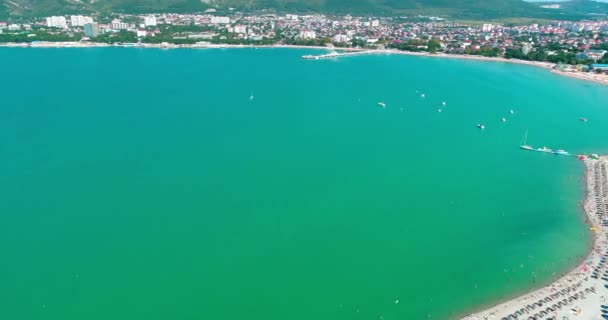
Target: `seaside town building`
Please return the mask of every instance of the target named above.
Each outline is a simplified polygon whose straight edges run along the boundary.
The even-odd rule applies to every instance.
[[[93,22],[92,22],[84,25],[84,32],[85,36],[90,37],[97,37],[99,34],[99,28],[97,23]]]
[[[72,27],[76,27],[77,26],[81,27],[88,23],[92,23],[93,21],[92,17],[77,15],[72,15],[70,18],[70,23]]]
[[[61,28],[64,29],[68,27],[67,25],[66,18],[63,16],[53,16],[51,17],[47,17],[46,20],[46,25],[49,27]]]
[[[144,17],[144,23],[145,27],[156,26],[157,24],[157,20],[155,16],[151,15],[152,16],[148,16]]]
[[[111,24],[111,28],[115,30],[123,30],[131,28],[129,27],[131,26],[127,23],[125,23],[118,19],[114,19],[116,20],[112,20]]]
[[[542,24],[501,25],[497,23],[473,25],[449,21],[439,17],[429,16],[401,17],[359,17],[350,15],[338,16],[264,13],[254,14],[232,11],[228,14],[216,15],[214,10],[208,10],[203,14],[190,13],[186,14],[168,13],[146,14],[113,14],[111,22],[104,24],[95,24],[93,17],[81,15],[47,17],[44,23],[22,20],[17,23],[0,22],[0,27],[3,31],[2,39],[10,39],[8,35],[22,33],[33,41],[38,39],[37,32],[30,32],[31,26],[54,35],[81,35],[91,38],[106,34],[100,41],[111,41],[114,36],[129,42],[158,42],[149,37],[156,35],[174,44],[185,45],[199,44],[203,42],[210,44],[274,44],[327,46],[415,51],[428,51],[434,53],[463,54],[545,61],[570,65],[595,63],[600,64],[608,62],[608,20],[578,21],[554,21]],[[171,26],[184,26],[185,28],[168,28]],[[579,67],[559,67],[574,70]]]
[[[311,30],[302,30],[301,32],[300,30],[299,38],[304,39],[315,39],[316,37],[316,32]]]
[[[230,19],[229,17],[217,16],[212,16],[211,19],[211,23],[214,24],[228,24],[230,23]]]

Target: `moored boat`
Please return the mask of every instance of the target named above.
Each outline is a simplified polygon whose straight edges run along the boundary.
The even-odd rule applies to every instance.
[[[526,144],[528,132],[527,129],[522,140],[520,144],[520,148],[522,149],[529,150],[533,150],[535,149],[531,146]]]

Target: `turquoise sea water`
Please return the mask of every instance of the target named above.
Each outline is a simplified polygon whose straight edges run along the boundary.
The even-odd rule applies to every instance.
[[[277,49],[188,50],[122,49],[4,49],[0,49],[0,254],[0,319],[383,319],[450,319],[536,286],[571,268],[586,251],[590,238],[578,205],[583,197],[583,165],[574,158],[524,151],[517,148],[526,129],[529,144],[586,153],[608,153],[608,89],[522,65],[401,56],[365,56],[323,61],[302,61],[299,56],[316,51]],[[487,125],[483,132],[474,127],[477,122]]]

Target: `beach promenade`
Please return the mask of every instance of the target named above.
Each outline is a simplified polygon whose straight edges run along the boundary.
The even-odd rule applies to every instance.
[[[482,311],[466,316],[462,320],[485,319],[579,319],[583,320],[602,319],[601,305],[608,304],[608,289],[604,286],[608,284],[608,277],[603,274],[608,272],[608,268],[605,261],[608,254],[608,226],[606,213],[608,208],[608,181],[607,177],[608,163],[608,157],[602,157],[598,160],[585,159],[587,196],[584,202],[584,209],[590,229],[594,234],[594,241],[592,250],[584,261],[571,271],[554,282],[542,288]]]
[[[608,75],[588,72],[575,72],[561,71],[554,69],[555,64],[547,62],[512,59],[508,59],[501,57],[487,57],[474,55],[454,54],[419,52],[402,51],[393,49],[388,50],[352,48],[337,48],[321,46],[279,45],[240,45],[218,44],[198,44],[186,45],[164,44],[137,44],[133,43],[112,45],[104,43],[88,42],[38,42],[34,43],[8,43],[0,44],[0,47],[33,48],[80,48],[113,47],[148,48],[169,49],[185,48],[196,49],[217,49],[240,48],[280,48],[303,49],[330,50],[338,50],[342,52],[355,53],[345,55],[376,54],[392,54],[429,57],[438,58],[449,58],[495,62],[499,62],[521,64],[544,68],[553,72],[559,75],[600,84],[608,85]],[[336,57],[330,54],[325,55],[320,56]]]

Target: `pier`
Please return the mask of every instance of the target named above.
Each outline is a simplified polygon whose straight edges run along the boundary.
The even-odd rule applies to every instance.
[[[388,53],[388,51],[386,50],[367,50],[363,51],[359,51],[341,52],[336,52],[334,51],[326,54],[316,55],[306,55],[302,56],[302,59],[307,60],[317,60],[331,58],[335,58],[349,56],[366,55],[373,54]]]
[[[547,153],[556,155],[571,156],[579,158],[581,160],[590,159],[597,160],[599,159],[599,155],[595,154],[576,154],[568,152],[564,150],[557,150],[555,151],[551,149],[545,147],[539,148],[535,148],[531,146],[527,145],[523,145],[519,147],[524,150],[531,151]]]

